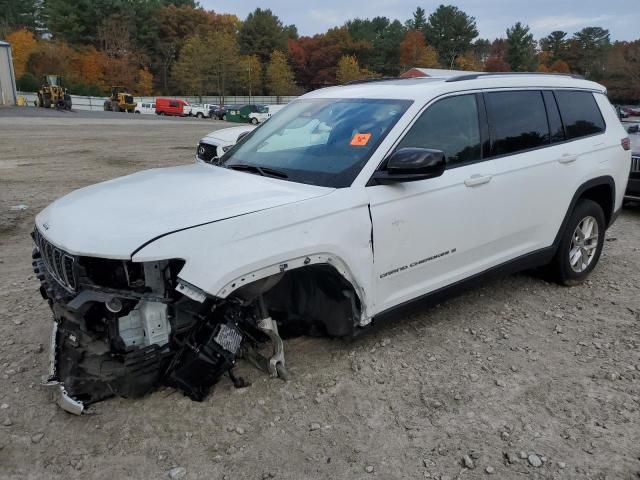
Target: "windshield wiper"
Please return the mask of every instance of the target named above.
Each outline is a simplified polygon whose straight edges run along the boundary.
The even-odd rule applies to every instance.
[[[289,177],[285,172],[267,167],[258,166],[250,164],[246,164],[236,163],[237,164],[226,165],[226,168],[242,171],[246,171],[250,173],[258,174],[262,176],[286,179]]]

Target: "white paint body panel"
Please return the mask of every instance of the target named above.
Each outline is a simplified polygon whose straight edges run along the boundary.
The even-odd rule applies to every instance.
[[[54,202],[36,217],[36,224],[50,242],[72,254],[120,259],[129,259],[135,250],[156,237],[178,230],[289,204],[331,193],[332,189],[270,179],[199,163],[184,166],[147,170],[77,190]],[[210,248],[214,247],[215,239],[208,242]]]
[[[210,295],[225,297],[245,282],[287,269],[318,262],[332,263],[355,286],[363,307],[362,324],[380,312],[520,256],[552,245],[577,187],[592,178],[610,175],[616,182],[616,210],[620,208],[630,165],[630,152],[624,152],[619,142],[627,135],[605,97],[595,94],[608,127],[605,134],[448,170],[439,178],[401,184],[366,186],[373,173],[426,105],[443,95],[499,88],[579,88],[603,92],[604,88],[594,83],[560,76],[489,76],[475,80],[449,83],[438,80],[407,80],[406,85],[375,83],[323,89],[307,94],[306,98],[403,98],[414,102],[382,142],[350,187],[339,189],[310,186],[201,164],[147,171],[78,190],[53,203],[36,217],[38,228],[54,244],[73,254],[125,259],[141,262],[180,258],[186,262],[178,278]],[[211,133],[202,140],[217,145],[236,143],[238,134],[255,127],[239,126]],[[475,174],[492,176],[488,183],[469,188],[464,182]],[[561,164],[556,160],[566,153],[579,156],[576,162]],[[386,272],[427,259],[392,275]]]

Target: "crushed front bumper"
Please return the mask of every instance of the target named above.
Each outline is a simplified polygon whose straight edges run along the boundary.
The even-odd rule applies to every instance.
[[[46,382],[42,383],[45,387],[49,387],[53,392],[56,403],[64,410],[70,413],[77,415],[82,414],[85,409],[85,407],[83,403],[72,398],[68,393],[61,382],[57,379],[56,365],[57,339],[58,323],[54,321],[51,337],[50,348],[50,357],[49,376]]]

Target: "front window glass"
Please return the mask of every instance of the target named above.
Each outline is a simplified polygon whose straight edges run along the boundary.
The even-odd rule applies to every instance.
[[[405,100],[358,99],[303,99],[293,102],[247,136],[245,140],[226,153],[222,161],[222,166],[281,178],[296,182],[339,188],[349,187],[377,147],[412,102]]]
[[[481,146],[478,110],[475,94],[468,94],[443,99],[431,106],[423,113],[400,143],[398,148],[409,147],[429,148],[443,151],[448,167],[469,163],[480,159]]]

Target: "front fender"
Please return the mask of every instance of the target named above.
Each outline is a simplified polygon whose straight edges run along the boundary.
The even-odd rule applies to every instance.
[[[181,280],[212,296],[224,298],[245,284],[285,271],[311,264],[327,263],[331,265],[352,285],[360,298],[362,309],[362,318],[365,323],[373,309],[372,288],[373,268],[373,255],[371,243],[371,223],[368,210],[368,202],[363,188],[344,188],[325,196],[248,214],[176,232],[157,239],[135,253],[132,261],[141,262],[171,258],[185,259],[185,265],[178,275]]]

